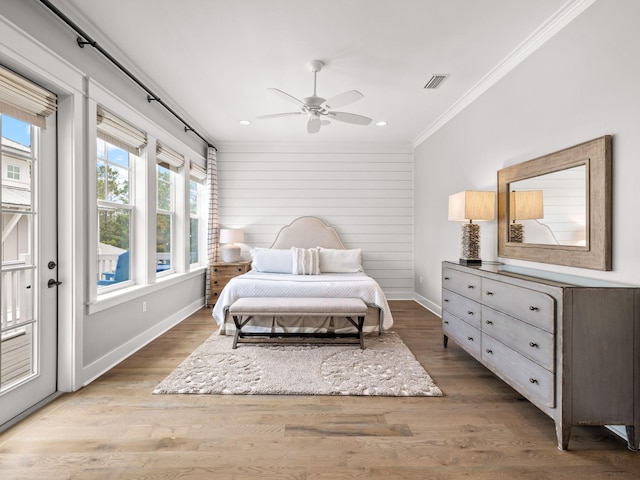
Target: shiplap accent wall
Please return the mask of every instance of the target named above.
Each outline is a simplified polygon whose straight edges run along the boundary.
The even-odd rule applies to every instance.
[[[218,144],[218,174],[220,227],[242,228],[245,233],[244,257],[249,258],[249,247],[269,247],[280,228],[301,216],[316,216],[335,228],[348,248],[363,248],[363,264],[367,273],[378,281],[389,299],[413,298],[413,146],[408,144],[391,144],[342,145],[334,144]]]

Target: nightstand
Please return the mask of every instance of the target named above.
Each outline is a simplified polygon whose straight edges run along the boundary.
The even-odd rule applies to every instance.
[[[211,266],[210,285],[210,292],[208,305],[212,305],[215,304],[223,288],[232,278],[247,272],[251,269],[251,261],[248,260],[238,262],[228,263],[221,262],[215,263]]]

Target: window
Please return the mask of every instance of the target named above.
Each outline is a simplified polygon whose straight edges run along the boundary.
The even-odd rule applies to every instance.
[[[18,166],[8,164],[7,167],[7,178],[10,179],[20,180],[20,167]]]
[[[173,175],[171,170],[162,164],[157,164],[157,192],[156,249],[156,271],[161,272],[171,269],[171,248],[173,217]]]
[[[190,252],[190,265],[198,265],[200,261],[199,248],[199,241],[201,234],[200,228],[201,200],[204,188],[203,184],[207,174],[203,168],[192,162],[190,171],[189,194],[189,211],[190,221],[189,226],[190,230],[189,234]]]
[[[175,214],[175,177],[178,171],[185,163],[184,157],[161,143],[157,143],[156,149],[157,177],[156,252],[156,271],[160,273],[172,269],[172,240],[174,236]]]
[[[132,188],[135,184],[134,165],[135,159],[140,156],[147,142],[146,134],[98,105],[97,112],[97,153],[96,174],[97,220],[97,283],[99,288],[117,285],[132,279],[131,263],[133,254],[130,250],[134,244],[133,227],[135,203]]]
[[[103,140],[97,139],[97,167],[96,171],[98,219],[98,285],[102,287],[125,281],[130,279],[129,251],[132,244],[131,229],[133,210],[130,188],[132,184],[132,173],[130,153]]]

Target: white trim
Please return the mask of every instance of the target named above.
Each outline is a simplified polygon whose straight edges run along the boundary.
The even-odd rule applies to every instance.
[[[33,37],[15,25],[8,19],[0,15],[0,22],[2,33],[2,41],[0,45],[0,57],[5,65],[13,69],[44,87],[58,93],[61,88],[68,93],[75,91],[82,92],[84,75],[76,68],[57,54],[43,45]]]
[[[461,97],[415,138],[413,139],[412,144],[416,148],[451,120],[518,65],[598,0],[570,0],[565,4],[522,42],[475,85]]]
[[[436,316],[441,317],[442,315],[442,307],[424,297],[414,292],[414,300],[428,310],[435,314]]]
[[[206,267],[202,266],[198,268],[193,268],[186,272],[173,274],[160,277],[155,282],[144,285],[135,285],[116,290],[99,295],[96,301],[91,303],[87,303],[86,308],[89,315],[121,305],[141,297],[146,296],[155,292],[181,283],[197,276],[203,275],[205,268]]]

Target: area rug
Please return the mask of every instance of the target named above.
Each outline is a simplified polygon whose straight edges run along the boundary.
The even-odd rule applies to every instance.
[[[232,336],[214,334],[199,347],[154,389],[154,394],[223,394],[256,395],[260,394],[386,396],[442,396],[442,392],[396,333],[388,332],[383,335],[366,337],[364,350],[352,345],[312,345],[240,344],[236,350],[232,349]]]

